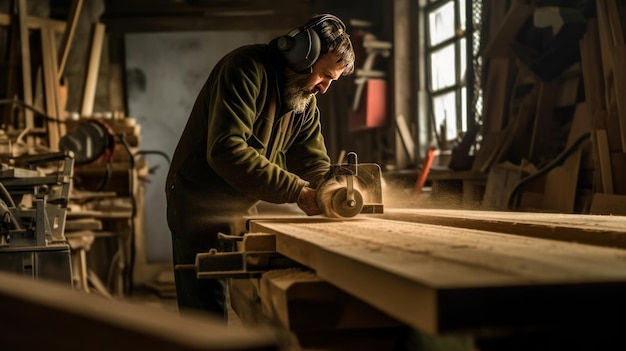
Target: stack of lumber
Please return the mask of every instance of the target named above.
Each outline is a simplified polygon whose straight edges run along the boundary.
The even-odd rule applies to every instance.
[[[625,5],[620,5],[614,0],[600,0],[595,3],[597,14],[585,17],[587,29],[579,42],[580,60],[549,79],[537,72],[516,52],[511,49],[519,39],[521,32],[531,24],[540,7],[521,1],[515,1],[509,6],[501,2],[491,1],[490,29],[482,55],[485,69],[484,103],[482,137],[472,170],[487,173],[488,177],[482,204],[485,209],[509,209],[567,213],[626,214],[626,186],[615,180],[623,178],[626,171],[626,71],[623,65],[626,55],[624,36]]]
[[[626,185],[620,181],[626,174],[626,68],[623,63],[626,58],[626,44],[624,37],[626,6],[617,4],[616,0],[596,0],[597,19],[589,21],[587,33],[581,42],[582,63],[585,80],[588,112],[593,118],[592,130],[595,159],[595,190],[590,211],[594,213],[615,213],[626,214]]]

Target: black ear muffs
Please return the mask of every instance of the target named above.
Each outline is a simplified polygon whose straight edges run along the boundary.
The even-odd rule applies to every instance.
[[[286,35],[279,38],[277,44],[279,49],[282,53],[289,67],[296,72],[302,72],[310,69],[319,57],[321,50],[321,42],[318,34],[313,30],[309,28],[305,29],[295,29]]]
[[[322,15],[317,19],[302,27],[294,29],[287,34],[278,38],[277,42],[277,46],[279,50],[283,55],[289,67],[296,72],[307,73],[311,73],[312,67],[319,57],[323,50],[322,49],[324,45],[318,33],[314,28],[324,22],[330,20],[338,23],[344,32],[346,29],[345,25],[340,19],[335,16],[327,14],[328,15]]]

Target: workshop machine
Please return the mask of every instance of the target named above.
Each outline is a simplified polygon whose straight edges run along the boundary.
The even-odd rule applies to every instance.
[[[72,284],[70,248],[64,235],[67,208],[71,186],[74,162],[73,152],[55,152],[21,156],[13,159],[15,166],[1,163],[0,176],[0,270],[15,272],[32,278],[57,281]],[[47,172],[38,170],[44,165],[52,171]]]

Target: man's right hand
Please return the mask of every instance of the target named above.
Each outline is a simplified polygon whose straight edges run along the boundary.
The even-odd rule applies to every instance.
[[[301,191],[297,203],[298,207],[305,212],[308,216],[318,215],[322,213],[317,203],[317,190],[304,186]]]

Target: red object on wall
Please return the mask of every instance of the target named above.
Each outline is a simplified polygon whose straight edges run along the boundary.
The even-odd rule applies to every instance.
[[[387,82],[383,79],[376,79],[372,78],[365,81],[359,100],[357,111],[351,110],[349,127],[351,131],[373,128],[382,127],[386,125],[387,105]]]
[[[424,186],[434,159],[435,148],[431,147],[428,151],[426,159],[424,160],[424,164],[420,173],[416,181],[415,187],[412,195],[413,199],[417,199],[421,193],[422,189]]]

